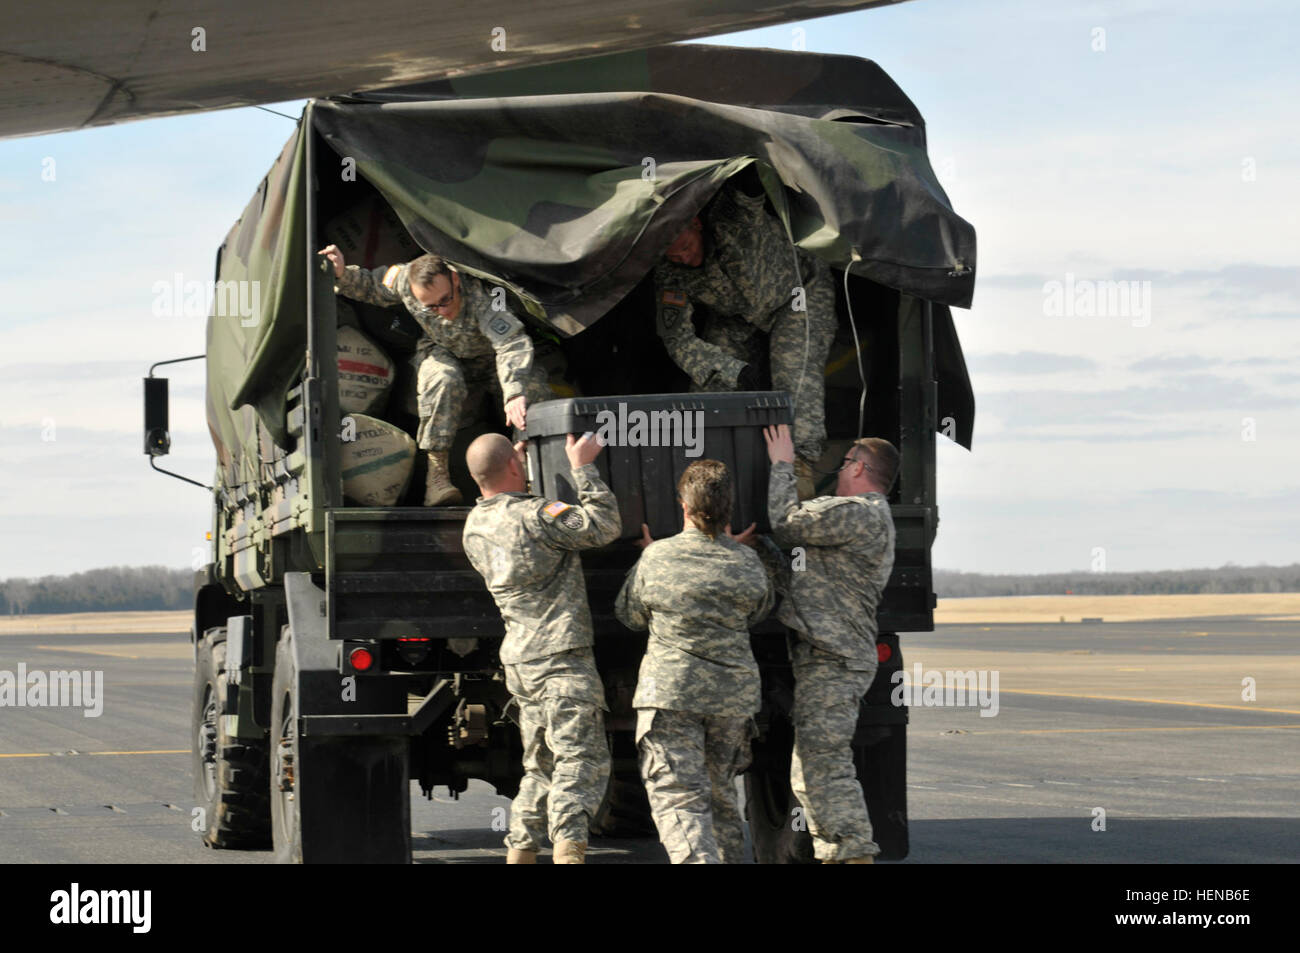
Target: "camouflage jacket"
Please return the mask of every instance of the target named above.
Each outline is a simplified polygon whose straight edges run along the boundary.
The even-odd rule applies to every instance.
[[[654,270],[658,333],[680,367],[688,363],[677,359],[677,352],[694,343],[693,306],[700,305],[719,314],[741,318],[769,333],[781,308],[791,306],[794,288],[821,279],[829,281],[829,269],[823,262],[793,246],[780,220],[765,209],[765,196],[750,197],[736,185],[724,185],[704,217],[705,258],[699,268],[681,265],[664,260]],[[698,386],[708,386],[708,381],[694,380]],[[795,275],[796,258],[802,275]]]
[[[624,583],[615,603],[616,616],[629,628],[650,631],[633,702],[636,708],[656,708],[749,718],[760,709],[760,674],[751,649],[748,628],[765,618],[775,599],[766,571],[753,551],[722,534],[714,539],[691,525],[679,534],[648,546]]]
[[[421,351],[440,345],[462,360],[495,355],[497,372],[506,402],[522,394],[534,360],[533,344],[521,321],[508,310],[493,310],[490,291],[479,278],[459,272],[462,301],[461,311],[456,320],[447,321],[425,306],[411,293],[407,263],[369,270],[347,265],[343,276],[336,280],[336,292],[350,298],[382,307],[404,305],[424,331]]]
[[[499,652],[503,664],[514,664],[593,644],[593,631],[579,550],[600,547],[617,538],[622,529],[616,498],[600,479],[594,463],[572,471],[580,502],[576,505],[547,500],[530,494],[512,492],[479,499],[467,518],[463,532],[463,547],[473,567],[481,574],[504,620],[506,633]]]
[[[847,497],[827,496],[798,503],[793,466],[787,462],[772,465],[769,484],[769,515],[774,539],[785,549],[797,547],[788,576],[789,591],[776,617],[814,647],[851,659],[875,659],[876,609],[893,567],[895,531],[887,498],[879,492]]]

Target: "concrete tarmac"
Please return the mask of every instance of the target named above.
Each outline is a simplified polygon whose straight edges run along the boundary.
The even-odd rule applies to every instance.
[[[968,862],[1289,863],[1300,857],[1300,623],[1221,618],[1128,623],[943,626],[936,632],[901,637],[908,675],[953,671],[998,674],[997,715],[981,717],[978,697],[964,706],[913,704],[908,739],[911,854],[905,863]],[[192,830],[189,725],[192,661],[186,634],[44,634],[0,636],[0,671],[72,669],[104,672],[104,709],[94,719],[75,708],[0,708],[0,863],[269,863],[271,853],[206,850]],[[456,801],[440,790],[430,802],[412,785],[413,849],[417,863],[497,863],[503,858],[501,825],[510,803],[477,781]],[[654,840],[596,840],[588,856],[596,863],[663,863],[667,858]]]

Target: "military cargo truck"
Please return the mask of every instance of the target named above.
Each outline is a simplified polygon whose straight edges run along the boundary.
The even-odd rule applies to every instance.
[[[410,784],[461,792],[476,778],[511,796],[521,776],[519,741],[496,657],[501,618],[460,548],[466,506],[423,508],[418,469],[390,506],[361,505],[346,496],[341,468],[351,415],[340,411],[339,327],[360,329],[392,358],[396,381],[374,416],[413,435],[412,358],[420,331],[409,314],[337,299],[320,247],[345,242],[350,264],[387,266],[431,250],[498,287],[527,324],[557,396],[677,394],[689,388],[655,334],[650,272],[673,237],[734,174],[756,175],[793,243],[832,265],[841,324],[827,369],[828,473],[859,434],[884,436],[900,447],[903,469],[890,497],[897,530],[897,561],[878,614],[880,672],[863,705],[854,750],[885,859],[908,853],[905,772],[906,709],[890,705],[891,677],[903,664],[898,633],[932,629],[930,550],[939,521],[934,485],[936,432],[970,446],[975,406],[948,306],[969,306],[974,285],[975,233],[951,208],[926,156],[924,121],[913,104],[875,63],[851,57],[685,45],[313,101],[216,255],[216,297],[207,330],[207,414],[217,460],[212,489],[213,561],[197,574],[194,607],[193,767],[206,844],[221,848],[273,848],[281,862],[406,862],[411,856]],[[644,642],[613,619],[612,599],[639,551],[630,539],[584,555],[601,671],[606,681],[614,775],[596,829],[610,834],[654,834],[636,768],[630,701]],[[765,683],[761,733],[746,783],[749,824],[759,862],[806,862],[812,855],[788,786],[790,674],[782,626],[770,620],[753,633]],[[459,434],[452,475],[469,501],[477,495],[463,468],[463,448],[475,434],[504,427],[489,400]],[[167,452],[165,384],[146,387],[146,453]],[[252,289],[252,315],[223,307],[223,297]]]

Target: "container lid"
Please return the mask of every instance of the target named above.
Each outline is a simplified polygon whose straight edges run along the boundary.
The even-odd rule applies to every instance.
[[[639,416],[653,413],[658,415],[687,412],[703,414],[698,420],[705,427],[763,426],[792,421],[792,399],[785,391],[746,391],[744,392],[620,395],[566,398],[540,402],[529,407],[527,413],[527,436],[531,438],[597,431],[603,426],[627,428]],[[654,422],[663,421],[663,416],[656,416]]]

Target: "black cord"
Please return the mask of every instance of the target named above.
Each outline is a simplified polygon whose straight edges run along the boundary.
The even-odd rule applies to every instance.
[[[285,118],[297,123],[298,119],[294,117],[260,105],[255,105],[254,108]]]

